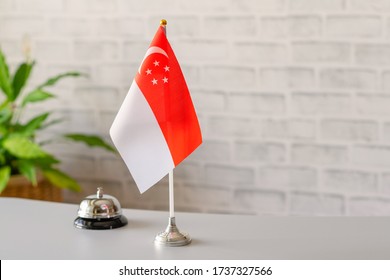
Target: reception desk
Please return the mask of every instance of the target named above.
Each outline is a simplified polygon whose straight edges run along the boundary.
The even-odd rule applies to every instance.
[[[181,247],[159,247],[153,243],[155,235],[166,228],[168,221],[168,212],[123,209],[123,214],[128,218],[128,223],[125,227],[109,230],[87,230],[75,228],[72,223],[77,216],[78,205],[37,201],[13,198],[0,198],[0,260],[37,259],[113,260],[136,259],[140,260],[161,259],[193,259],[198,260],[209,259],[263,259],[274,260],[285,259],[289,260],[300,259],[337,259],[365,260],[374,259],[390,259],[390,217],[289,217],[232,215],[185,213],[177,213],[176,219],[179,229],[189,233],[193,240],[189,246]]]

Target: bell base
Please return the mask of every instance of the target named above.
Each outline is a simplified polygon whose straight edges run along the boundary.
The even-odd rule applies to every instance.
[[[191,243],[192,240],[190,236],[186,233],[184,233],[180,232],[175,223],[175,218],[170,218],[169,220],[169,224],[165,231],[160,233],[156,236],[154,241],[156,245],[172,247],[185,246]]]
[[[112,218],[102,219],[97,219],[83,218],[79,217],[75,219],[74,224],[75,228],[85,229],[100,230],[113,229],[121,227],[127,225],[128,222],[126,217],[122,215],[121,216]]]

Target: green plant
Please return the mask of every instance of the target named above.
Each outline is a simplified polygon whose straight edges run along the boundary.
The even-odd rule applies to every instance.
[[[38,142],[36,136],[38,132],[50,126],[59,122],[60,120],[49,121],[49,117],[52,112],[45,112],[34,117],[28,121],[23,123],[21,121],[21,116],[32,103],[41,102],[56,96],[47,90],[49,88],[64,78],[81,76],[80,72],[69,72],[58,75],[49,79],[32,90],[23,95],[22,92],[27,82],[34,67],[35,63],[27,58],[25,62],[20,64],[13,75],[10,74],[9,68],[4,54],[0,47],[0,88],[5,100],[0,97],[0,193],[5,189],[11,176],[17,174],[22,174],[31,181],[33,185],[37,185],[37,172],[41,172],[52,184],[58,187],[75,191],[79,191],[81,187],[73,178],[61,171],[56,166],[61,162],[42,148],[46,143]],[[97,136],[81,134],[66,134],[60,136],[71,140],[82,142],[88,145],[106,149],[111,152],[115,152],[114,148]]]

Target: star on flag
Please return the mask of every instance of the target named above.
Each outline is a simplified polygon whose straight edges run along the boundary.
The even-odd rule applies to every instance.
[[[154,68],[155,66],[154,71],[148,68],[142,73],[146,73],[142,76],[144,77],[146,76],[150,76],[149,78],[153,86],[154,85],[158,85],[160,80],[161,82],[162,80],[162,84],[166,84],[170,81],[169,80],[164,73],[169,72],[170,67],[167,64],[165,67],[161,68],[160,65],[160,61],[156,60],[153,62]]]

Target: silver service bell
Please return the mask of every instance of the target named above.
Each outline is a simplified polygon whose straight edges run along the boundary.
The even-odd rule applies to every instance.
[[[85,229],[112,229],[120,227],[125,226],[128,222],[126,217],[122,215],[121,207],[119,201],[114,197],[109,195],[103,194],[103,188],[98,188],[96,195],[91,195],[82,200],[80,204],[78,212],[78,216],[74,222],[75,227]]]

